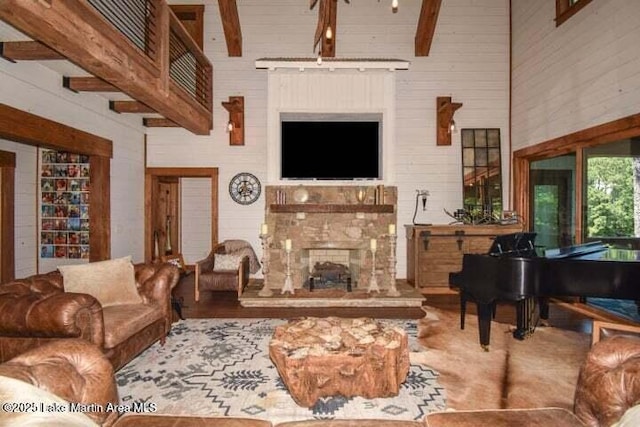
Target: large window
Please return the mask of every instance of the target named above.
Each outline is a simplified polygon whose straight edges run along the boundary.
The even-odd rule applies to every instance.
[[[625,247],[636,246],[632,243],[640,234],[640,148],[638,144],[640,140],[629,139],[613,143],[590,148],[584,150],[585,172],[584,185],[586,196],[583,204],[584,226],[584,234],[585,240],[605,240],[610,243]]]

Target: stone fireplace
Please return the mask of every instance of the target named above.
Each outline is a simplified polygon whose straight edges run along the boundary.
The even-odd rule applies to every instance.
[[[371,279],[373,262],[371,248],[371,239],[376,240],[375,276],[381,291],[389,288],[392,278],[390,265],[389,224],[396,224],[397,188],[388,186],[354,186],[293,185],[269,186],[265,187],[266,205],[265,220],[271,240],[268,259],[268,271],[265,275],[266,287],[278,293],[283,287],[287,270],[287,255],[284,242],[291,240],[290,269],[294,290],[305,287],[316,263],[332,262],[348,268],[353,290],[367,290]],[[364,201],[358,201],[357,194],[359,189],[366,189]]]

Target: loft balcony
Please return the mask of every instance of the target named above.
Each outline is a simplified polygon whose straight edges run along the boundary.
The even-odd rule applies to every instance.
[[[127,95],[132,100],[110,102],[111,108],[120,112],[151,114],[155,117],[145,118],[145,125],[182,127],[198,135],[208,135],[212,127],[212,65],[164,0],[2,0],[0,4],[0,19],[32,39],[0,43],[0,55],[9,60],[37,60],[66,59],[87,72],[92,77],[65,78],[65,87],[79,91],[85,90],[111,92],[118,91]]]

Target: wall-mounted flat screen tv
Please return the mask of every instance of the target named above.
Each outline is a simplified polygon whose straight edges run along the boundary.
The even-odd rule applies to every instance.
[[[376,114],[362,114],[357,116],[292,114],[281,116],[281,179],[347,180],[362,179],[381,179],[381,116]]]

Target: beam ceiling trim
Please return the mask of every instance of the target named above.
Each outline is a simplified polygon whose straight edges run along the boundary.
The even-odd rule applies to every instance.
[[[440,8],[441,4],[441,0],[423,0],[416,33],[415,38],[415,56],[428,56],[434,35]]]
[[[155,113],[155,111],[149,107],[142,103],[135,101],[109,101],[109,108],[113,111],[119,113],[137,113],[135,114],[144,113]]]
[[[242,57],[242,38],[240,22],[237,7],[236,0],[218,0],[219,9],[227,46],[228,54],[231,57]]]
[[[120,92],[119,89],[103,80],[96,77],[65,77],[63,79],[63,87],[64,87],[75,92]]]
[[[58,52],[88,72],[112,84],[131,97],[149,106],[160,114],[196,134],[208,135],[212,126],[212,116],[210,111],[192,99],[186,99],[172,91],[166,81],[168,73],[153,63],[85,1],[52,1],[49,6],[39,2],[15,0],[3,0],[0,4],[0,18],[32,38],[45,44]],[[161,39],[160,44],[168,44],[168,26],[159,30],[166,36]],[[171,13],[165,1],[158,1],[158,7],[163,9],[164,13]]]
[[[74,152],[81,154],[101,156],[111,158],[113,154],[111,141],[107,139],[70,127],[0,103],[0,122],[0,138],[32,145]],[[15,126],[18,122],[21,126]],[[43,135],[48,136],[43,139]]]
[[[39,42],[35,41],[17,41],[15,42],[0,42],[0,56],[5,58],[13,62],[21,60],[64,60],[66,58],[54,50]]]
[[[169,120],[162,118],[143,118],[143,123],[145,127],[179,127],[177,124]]]

